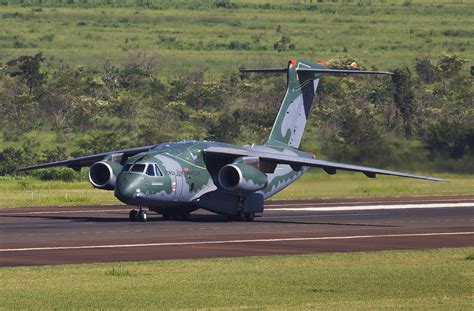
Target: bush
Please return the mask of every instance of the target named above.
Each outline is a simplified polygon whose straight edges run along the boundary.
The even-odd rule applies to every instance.
[[[286,36],[282,36],[281,39],[276,42],[275,42],[273,46],[276,51],[280,52],[290,50],[295,50],[296,48],[295,44],[291,42],[291,40],[290,38]]]
[[[231,41],[228,46],[228,49],[233,50],[249,50],[250,45],[248,42],[232,41]]]
[[[15,171],[23,165],[25,156],[23,151],[19,149],[8,147],[1,151],[0,152],[0,175],[5,175],[14,173]]]
[[[216,0],[214,4],[216,8],[233,9],[237,8],[238,6],[238,5],[234,3],[229,0]]]
[[[58,168],[54,169],[47,169],[35,171],[32,172],[32,176],[44,181],[54,180],[58,180],[70,182],[78,180],[82,180],[82,176],[80,173],[76,172],[71,169],[67,168]]]
[[[427,83],[432,83],[436,81],[438,81],[439,76],[439,72],[437,66],[427,57],[419,57],[416,59],[416,63],[415,67],[418,77],[423,81]]]

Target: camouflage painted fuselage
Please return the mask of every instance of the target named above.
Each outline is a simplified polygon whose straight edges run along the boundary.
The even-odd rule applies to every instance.
[[[259,196],[263,199],[269,198],[282,190],[301,176],[304,170],[296,171],[292,169],[290,165],[278,164],[273,173],[267,174],[267,182],[262,189],[251,194],[233,193],[220,188],[216,179],[211,176],[204,158],[203,150],[215,146],[297,156],[311,158],[311,155],[288,146],[278,146],[258,145],[241,147],[222,143],[202,141],[185,141],[187,142],[164,143],[159,145],[151,151],[141,153],[129,158],[123,167],[128,169],[122,170],[117,176],[115,195],[119,200],[127,204],[144,206],[161,213],[166,209],[183,208],[189,211],[202,208],[218,213],[231,215],[235,214],[238,208],[228,203],[235,200],[237,206],[244,196]],[[148,175],[145,170],[141,172],[133,172],[127,164],[158,165],[159,173],[154,176]]]

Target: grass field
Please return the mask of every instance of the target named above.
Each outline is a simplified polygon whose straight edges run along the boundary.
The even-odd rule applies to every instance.
[[[452,182],[446,183],[431,182],[391,177],[379,176],[375,179],[370,179],[361,174],[340,173],[330,176],[318,170],[311,170],[298,181],[273,198],[275,200],[302,199],[349,198],[366,197],[385,197],[435,195],[474,195],[474,176],[468,175],[441,174],[436,176],[448,179]],[[85,177],[81,182],[42,181],[29,177],[0,177],[0,208],[46,206],[57,206],[121,204],[113,195],[113,191],[94,190]]]
[[[78,2],[74,7],[55,7],[56,1],[43,1],[43,7],[7,5],[0,9],[0,62],[21,55],[43,51],[45,55],[63,59],[66,64],[95,66],[100,69],[107,58],[116,61],[125,61],[129,52],[139,51],[157,55],[162,76],[167,77],[174,72],[187,72],[191,69],[208,68],[211,75],[218,75],[223,72],[236,71],[238,64],[283,66],[292,57],[322,60],[349,53],[369,66],[373,65],[386,69],[405,64],[411,64],[419,54],[437,55],[441,52],[453,52],[473,60],[472,40],[474,36],[473,9],[471,1],[403,1],[399,0],[371,1],[305,1],[285,0],[277,1],[255,0],[228,1],[234,5],[227,8],[218,7],[217,1],[192,0],[194,1],[158,2],[154,9],[133,6],[130,1],[115,1],[132,7],[117,5],[93,7],[101,1]],[[283,37],[288,37],[295,46],[280,52],[275,51],[274,44]]]
[[[0,268],[0,295],[3,309],[209,309],[308,309],[374,309],[467,310],[474,308],[474,277],[473,268],[474,248],[467,248],[414,251],[392,251],[365,253],[339,253],[296,256],[252,257],[199,260],[183,260],[102,264],[7,268]]]

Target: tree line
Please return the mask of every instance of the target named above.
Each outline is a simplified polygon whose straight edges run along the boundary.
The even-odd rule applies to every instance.
[[[85,66],[72,66],[39,53],[18,57],[0,65],[0,123],[3,146],[0,150],[0,175],[13,174],[18,167],[46,161],[60,160],[71,157],[162,142],[188,139],[221,141],[233,143],[262,143],[268,135],[286,88],[286,80],[284,76],[252,75],[242,80],[237,72],[224,74],[218,79],[207,79],[205,70],[195,71],[160,79],[160,58],[143,53],[130,53],[128,61],[118,64],[107,60],[101,68],[89,68]],[[302,148],[315,153],[319,157],[335,160],[404,169],[469,173],[474,172],[474,110],[472,77],[465,67],[468,61],[456,55],[444,54],[434,57],[420,56],[412,67],[393,68],[393,77],[368,76],[364,77],[323,77],[304,138]],[[336,68],[350,68],[350,64],[357,60],[349,56],[341,56],[330,61],[329,66]],[[50,139],[44,141],[40,139],[46,132]]]

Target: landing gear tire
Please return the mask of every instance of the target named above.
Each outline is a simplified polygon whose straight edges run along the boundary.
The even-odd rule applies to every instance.
[[[132,222],[133,221],[137,220],[138,216],[138,211],[136,210],[131,210],[129,214],[129,218]]]
[[[255,217],[255,213],[249,212],[250,213],[245,213],[244,215],[245,217],[245,221],[253,221]]]
[[[175,219],[182,221],[188,220],[190,215],[189,213],[185,211],[180,211],[182,212],[177,212],[175,216]]]
[[[234,219],[236,219],[238,221],[253,221],[255,217],[255,213],[251,212],[246,212],[248,213],[242,212],[238,212]]]
[[[162,214],[162,218],[165,220],[171,220],[172,218],[171,219],[171,214],[166,212]]]
[[[141,209],[138,213],[138,219],[142,222],[146,222],[147,220],[147,215],[146,211],[142,210]]]
[[[184,212],[183,215],[183,220],[189,220],[190,216],[190,213],[188,212]]]

